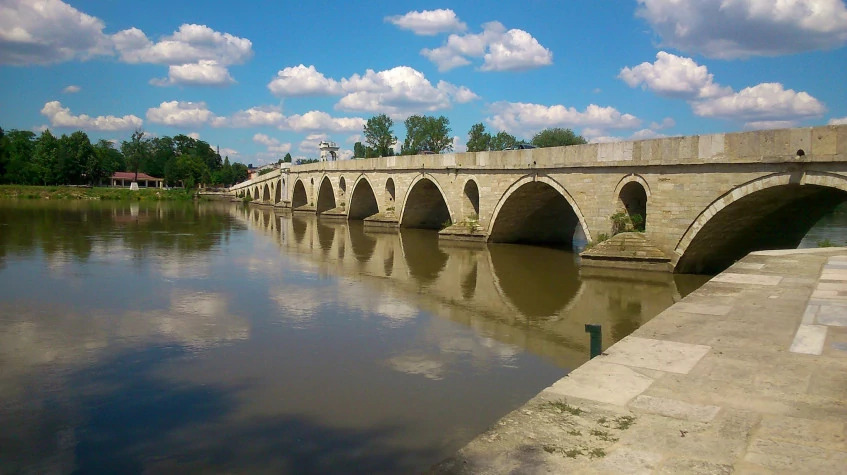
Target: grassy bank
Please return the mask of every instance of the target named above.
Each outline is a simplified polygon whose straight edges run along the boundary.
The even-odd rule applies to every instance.
[[[114,200],[137,201],[186,200],[191,200],[196,196],[196,192],[192,190],[174,189],[170,190],[154,189],[142,189],[135,191],[123,188],[94,187],[90,188],[63,186],[36,186],[0,185],[0,199],[42,199],[65,200]]]

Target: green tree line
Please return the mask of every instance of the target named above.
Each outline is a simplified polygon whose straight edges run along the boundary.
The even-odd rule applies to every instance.
[[[531,145],[538,148],[583,144],[587,143],[583,137],[566,128],[547,128],[534,135],[531,141],[520,140],[505,131],[494,134],[487,132],[483,123],[473,124],[468,134],[467,148],[469,152],[506,150],[524,145]],[[439,153],[452,151],[453,147],[449,119],[443,116],[438,117],[413,115],[404,121],[406,136],[400,147],[400,155],[410,155],[424,153]],[[368,158],[394,155],[394,146],[399,142],[392,129],[394,121],[384,113],[370,118],[363,128],[364,143],[355,142],[353,158]]]
[[[165,179],[165,185],[192,187],[202,184],[214,186],[228,186],[246,180],[249,175],[246,165],[239,163],[230,163],[228,156],[223,159],[207,142],[183,135],[146,138],[143,131],[135,131],[129,139],[124,141],[117,147],[110,141],[102,140],[92,144],[85,132],[77,131],[57,138],[48,129],[37,135],[31,131],[11,130],[7,132],[0,128],[0,183],[28,185],[98,185],[106,183],[113,173],[120,171],[138,172]]]

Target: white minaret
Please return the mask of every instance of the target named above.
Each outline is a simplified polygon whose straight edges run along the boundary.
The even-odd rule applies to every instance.
[[[335,143],[330,141],[321,141],[319,145],[320,153],[320,161],[334,161],[338,159],[337,151],[339,150],[339,146]]]

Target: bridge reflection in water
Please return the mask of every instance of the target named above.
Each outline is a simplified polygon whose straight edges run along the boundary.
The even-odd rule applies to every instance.
[[[427,311],[470,327],[484,336],[509,344],[517,345],[546,358],[569,370],[588,360],[588,337],[584,330],[584,323],[600,323],[603,327],[604,346],[608,346],[624,337],[704,282],[708,277],[615,270],[579,269],[577,256],[570,250],[508,244],[461,244],[439,241],[435,231],[412,229],[365,228],[362,222],[321,219],[313,215],[265,208],[232,207],[233,215],[277,243],[283,252],[314,265],[321,274],[342,276],[364,282],[382,292],[403,293],[403,299]]]

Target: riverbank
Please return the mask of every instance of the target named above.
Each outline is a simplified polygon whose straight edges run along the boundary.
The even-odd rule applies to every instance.
[[[41,199],[64,200],[112,200],[135,201],[159,201],[190,200],[195,198],[194,190],[145,188],[133,191],[126,188],[92,187],[50,186],[0,185],[0,199]]]
[[[840,473],[847,464],[847,256],[846,248],[754,252],[595,358],[569,374],[500,421],[453,456],[432,468],[435,473],[681,473],[781,472]]]

